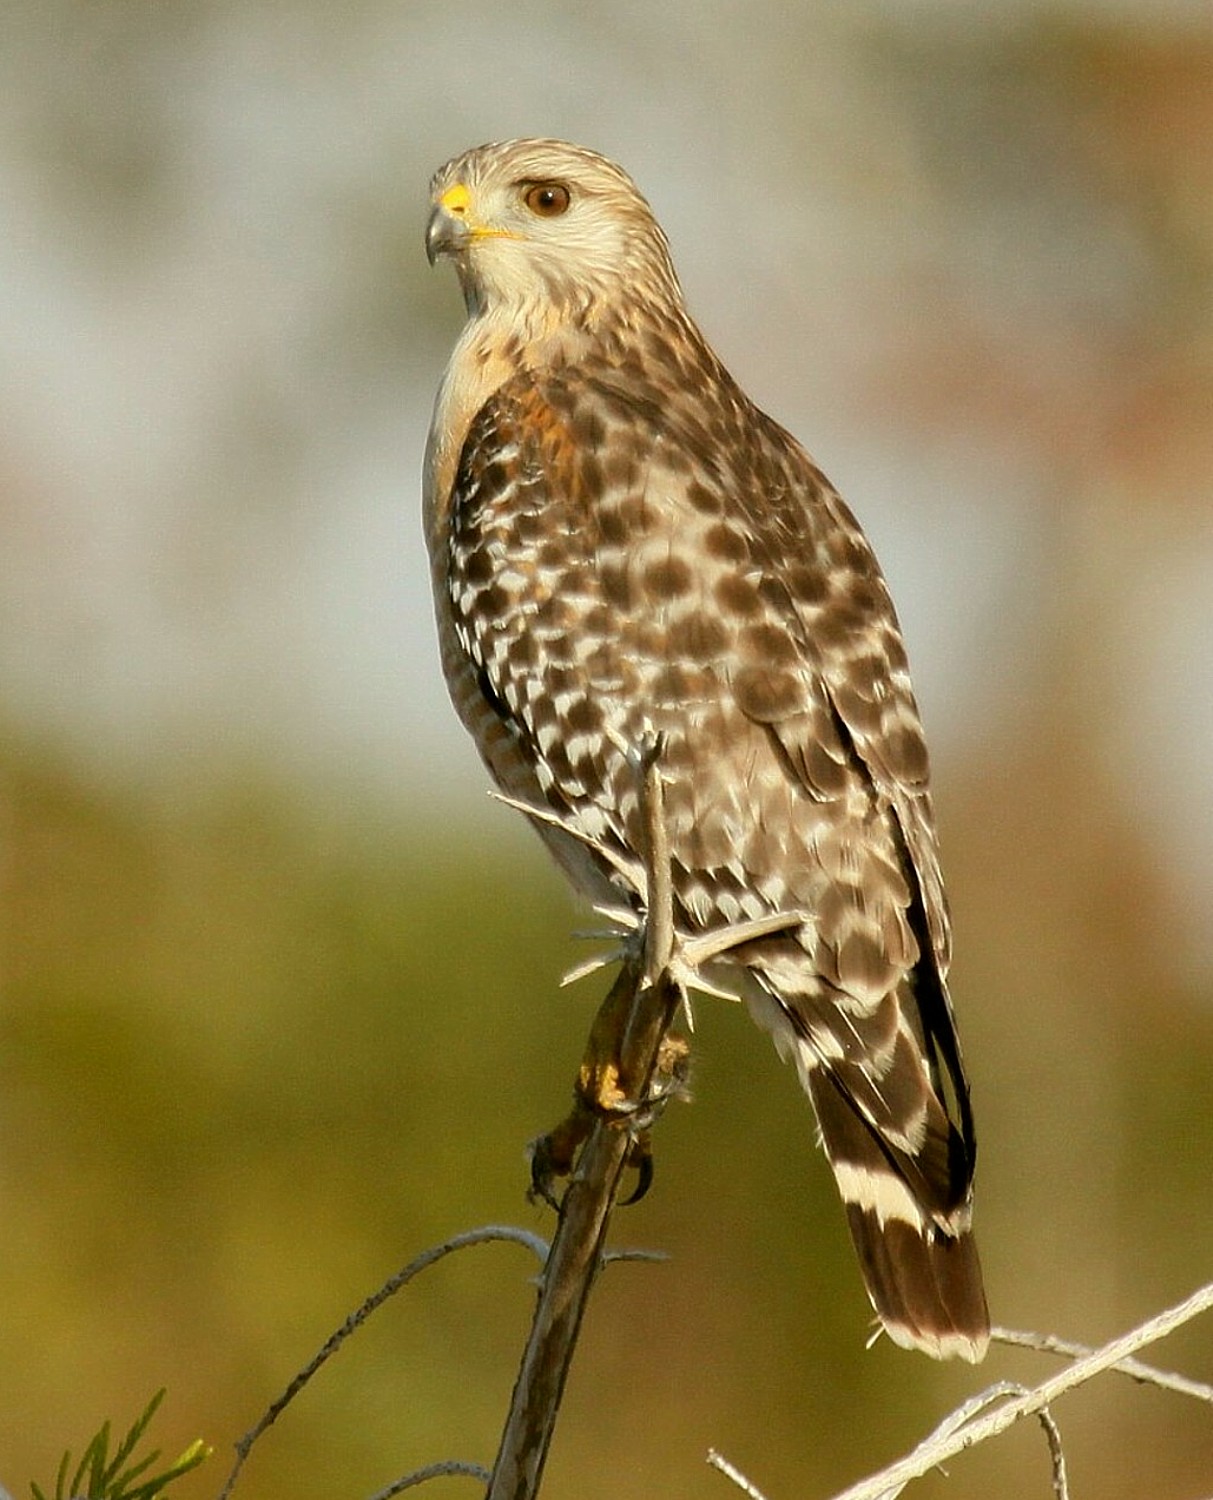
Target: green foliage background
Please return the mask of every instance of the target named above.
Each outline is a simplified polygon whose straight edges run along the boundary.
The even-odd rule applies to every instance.
[[[203,1433],[217,1457],[179,1486],[183,1497],[216,1491],[226,1448],[360,1298],[423,1246],[483,1221],[549,1228],[549,1215],[524,1203],[523,1143],[562,1112],[597,989],[556,990],[575,916],[539,848],[521,839],[470,858],[475,828],[358,837],[302,817],[266,788],[245,784],[201,806],[100,796],[42,757],[7,762],[8,869],[3,936],[10,978],[0,1040],[3,1361],[0,1365],[0,1453],[9,1489],[52,1467],[62,1446],[106,1413],[134,1407],[153,1379],[171,1388],[157,1436],[167,1449]],[[961,1396],[993,1376],[1041,1370],[1041,1359],[997,1353],[980,1377],[880,1347],[865,1353],[866,1308],[804,1104],[764,1039],[726,1003],[700,1002],[694,1104],[671,1110],[658,1135],[658,1179],[649,1201],[618,1216],[614,1241],[668,1250],[670,1264],[614,1267],[596,1293],[552,1463],[550,1493],[711,1495],[722,1481],[701,1467],[708,1445],[720,1448],[774,1494],[826,1493],[909,1444]],[[1148,996],[1150,1027],[1087,1012],[1059,1028],[1055,997],[1035,1005],[988,947],[983,965],[965,962],[960,995],[984,1135],[980,1221],[996,1318],[1090,1338],[1109,1336],[1207,1277],[1211,1221],[1205,1177],[1213,1130],[1199,1099],[1213,1051],[1208,1021],[1181,997]],[[530,1309],[532,1267],[522,1250],[484,1247],[446,1261],[375,1318],[261,1444],[241,1484],[247,1497],[357,1495],[438,1456],[490,1460]],[[1169,1398],[1108,1382],[1058,1411],[1077,1477],[1102,1495],[1180,1494],[1208,1469],[1208,1416]],[[1045,1456],[1034,1433],[958,1463],[948,1494],[1045,1476]],[[1209,1329],[1178,1338],[1164,1355],[1209,1376]],[[977,952],[988,915],[974,908],[964,927]]]

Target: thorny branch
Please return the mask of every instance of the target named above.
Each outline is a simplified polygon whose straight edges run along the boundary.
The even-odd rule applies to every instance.
[[[236,1458],[218,1500],[228,1500],[253,1446],[333,1355],[382,1305],[424,1271],[453,1252],[486,1243],[517,1243],[531,1250],[543,1268],[551,1248],[546,1240],[530,1231],[510,1225],[488,1225],[459,1234],[422,1252],[377,1289],[340,1325],[235,1446]],[[480,1478],[487,1485],[491,1473],[479,1464],[447,1459],[404,1476],[370,1499],[382,1500],[434,1478],[455,1475]],[[666,1256],[649,1250],[623,1249],[604,1254],[604,1264],[620,1261],[663,1261]],[[7,1500],[4,1490],[0,1490],[0,1500]]]
[[[538,1304],[517,1380],[486,1500],[530,1500],[537,1495],[581,1321],[601,1259],[603,1243],[634,1138],[626,1115],[595,1118],[562,1200],[559,1225],[542,1278]],[[605,1006],[626,1005],[629,1011],[617,1058],[621,1091],[634,1104],[643,1104],[652,1094],[661,1045],[681,1001],[681,992],[669,974],[674,942],[668,859],[657,741],[640,759],[641,807],[646,829],[646,904],[648,912],[642,953],[627,957]]]
[[[661,1259],[647,1252],[604,1253],[606,1230],[638,1129],[646,1127],[671,1091],[669,1078],[655,1082],[664,1063],[662,1044],[684,994],[671,970],[676,958],[668,848],[658,761],[662,745],[658,737],[635,755],[646,844],[641,900],[645,915],[636,930],[642,941],[632,945],[602,1010],[613,1007],[625,1017],[617,1061],[621,1108],[596,1118],[579,1156],[560,1209],[560,1222],[551,1246],[537,1235],[509,1226],[490,1226],[462,1234],[426,1251],[396,1273],[345,1320],[236,1445],[236,1458],[218,1500],[228,1500],[254,1444],[340,1347],[385,1302],[421,1272],[454,1251],[487,1241],[512,1241],[530,1248],[541,1263],[538,1304],[493,1472],[457,1459],[434,1464],[402,1476],[372,1499],[383,1500],[438,1477],[452,1475],[476,1478],[488,1484],[486,1500],[531,1500],[536,1495],[586,1302],[601,1265],[613,1259]],[[721,950],[742,937],[725,935],[713,939]],[[774,925],[785,926],[794,918],[783,916]]]

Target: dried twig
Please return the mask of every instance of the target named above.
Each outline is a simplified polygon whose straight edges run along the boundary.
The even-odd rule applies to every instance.
[[[997,1329],[992,1335],[997,1341],[1062,1354],[1075,1360],[1069,1368],[1032,1388],[1008,1382],[999,1383],[973,1397],[946,1418],[924,1441],[901,1459],[838,1494],[831,1500],[894,1500],[907,1485],[958,1454],[1002,1432],[1020,1420],[1033,1416],[1041,1423],[1049,1447],[1054,1500],[1068,1500],[1069,1492],[1064,1450],[1051,1407],[1059,1397],[1107,1370],[1116,1370],[1138,1380],[1208,1401],[1213,1393],[1199,1382],[1158,1370],[1133,1358],[1134,1352],[1161,1340],[1180,1326],[1213,1307],[1213,1286],[1210,1282],[1181,1303],[1095,1350],[1057,1338]],[[750,1480],[713,1449],[707,1462],[727,1477],[748,1496],[762,1498]]]
[[[1208,1284],[1181,1303],[1079,1359],[1064,1370],[1036,1386],[1008,1396],[990,1411],[956,1425],[950,1420],[907,1455],[880,1472],[837,1494],[832,1500],[891,1500],[911,1479],[918,1478],[950,1458],[1002,1432],[1025,1417],[1040,1417],[1064,1394],[1109,1369],[1116,1368],[1137,1351],[1154,1343],[1213,1306],[1213,1283]],[[1046,1424],[1052,1453],[1056,1427]],[[1057,1489],[1057,1467],[1054,1463],[1054,1488],[1062,1496],[1066,1491]]]
[[[585,1307],[601,1260],[603,1243],[633,1142],[629,1119],[596,1117],[574,1169],[561,1206],[559,1225],[542,1279],[537,1308],[515,1386],[486,1500],[532,1500],[537,1494]],[[618,1051],[619,1086],[629,1100],[639,1104],[649,1099],[664,1037],[680,1003],[680,993],[668,974],[674,939],[661,785],[658,767],[659,741],[640,757],[641,803],[647,837],[645,884],[648,911],[642,955],[627,958],[603,1008],[616,1004],[630,1013]]]
[[[423,1271],[453,1252],[481,1244],[498,1242],[519,1243],[533,1252],[542,1267],[546,1264],[550,1246],[540,1235],[515,1226],[489,1225],[459,1234],[423,1252],[392,1276],[340,1325],[257,1421],[235,1445],[236,1458],[218,1500],[228,1500],[252,1447],[339,1348],[376,1310]],[[449,1459],[406,1474],[370,1499],[383,1500],[434,1478],[456,1475],[478,1478],[487,1485],[491,1476],[489,1470],[476,1463]],[[639,1249],[622,1249],[605,1253],[602,1264],[618,1262],[661,1262],[668,1258],[664,1253]],[[9,1500],[2,1489],[0,1500]]]
[[[490,1225],[463,1233],[425,1251],[397,1272],[345,1319],[313,1357],[293,1378],[285,1389],[254,1425],[235,1445],[236,1458],[218,1500],[228,1500],[252,1447],[342,1344],[386,1301],[423,1271],[453,1252],[474,1245],[504,1241],[518,1243],[531,1250],[543,1265],[550,1247],[542,1237],[515,1226]]]
[[[394,1496],[436,1478],[453,1476],[472,1477],[487,1485],[491,1476],[486,1468],[480,1465],[454,1460],[450,1460],[431,1464],[404,1476],[371,1496],[369,1500],[390,1500]]]
[[[707,1456],[708,1465],[722,1473],[727,1478],[751,1500],[767,1500],[762,1492],[740,1471],[715,1449],[709,1449]]]
[[[1140,1383],[1151,1384],[1213,1405],[1213,1386],[1173,1372],[1161,1370],[1131,1357],[1117,1362],[1111,1369]],[[996,1327],[990,1331],[993,1342],[1055,1354],[1073,1360],[1087,1357],[1095,1352],[1093,1347],[1054,1336]]]
[[[1044,1406],[1037,1414],[1045,1434],[1050,1453],[1052,1468],[1052,1477],[1055,1500],[1069,1500],[1069,1493],[1066,1463],[1060,1432],[1049,1408]]]

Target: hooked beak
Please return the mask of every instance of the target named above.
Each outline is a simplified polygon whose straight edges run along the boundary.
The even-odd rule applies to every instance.
[[[472,193],[463,183],[456,183],[441,193],[432,208],[426,231],[426,253],[432,266],[441,255],[459,256],[470,246],[489,240],[516,240],[524,237],[515,231],[480,221],[472,214]]]
[[[467,187],[457,183],[443,192],[434,205],[428,221],[425,239],[427,257],[432,267],[440,255],[455,255],[466,246],[471,237],[468,215],[471,199]]]
[[[441,255],[455,254],[465,246],[470,236],[465,223],[449,214],[441,205],[436,205],[430,214],[425,237],[425,249],[430,265],[434,265]]]

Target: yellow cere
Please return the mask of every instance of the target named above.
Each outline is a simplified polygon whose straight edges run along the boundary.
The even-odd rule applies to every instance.
[[[472,196],[464,183],[456,183],[447,189],[438,200],[439,206],[449,213],[458,216],[464,215],[470,206]]]

